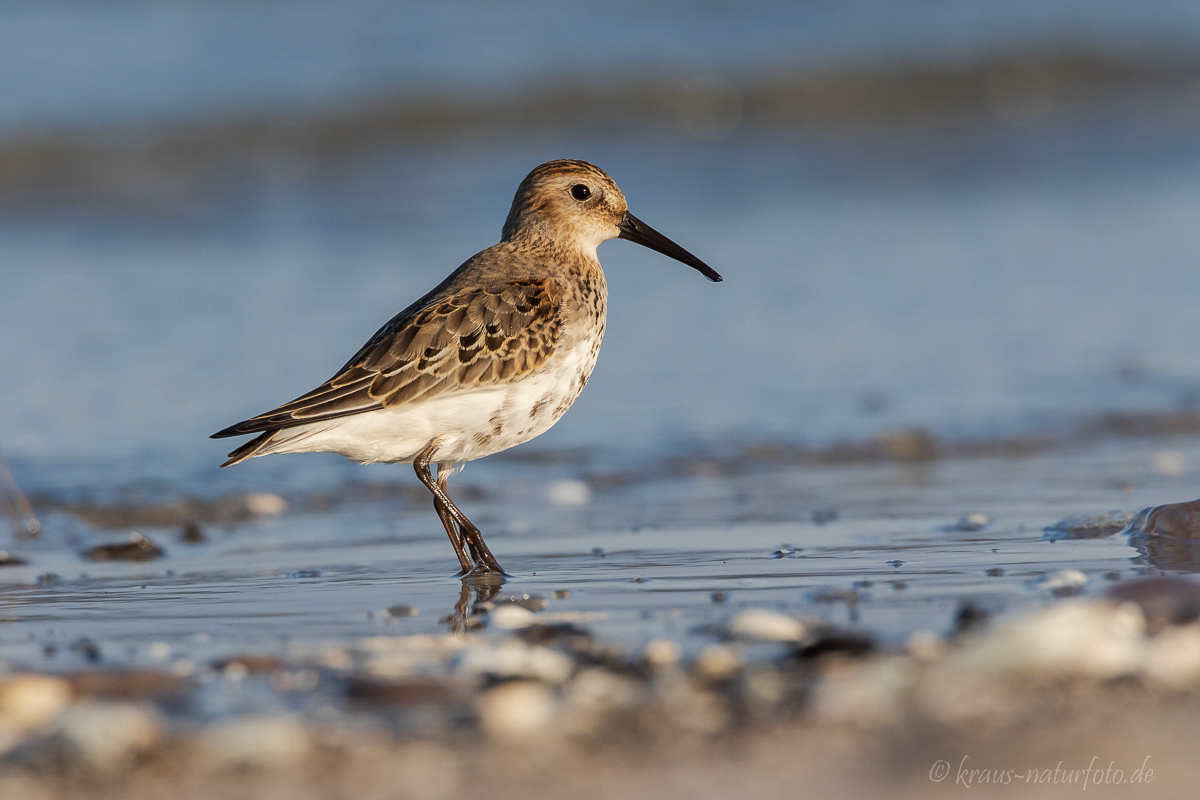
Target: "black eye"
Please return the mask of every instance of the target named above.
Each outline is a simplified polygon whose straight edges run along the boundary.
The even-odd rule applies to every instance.
[[[572,186],[570,190],[573,197],[578,201],[586,201],[591,195],[591,191],[588,186],[581,184],[577,184]]]

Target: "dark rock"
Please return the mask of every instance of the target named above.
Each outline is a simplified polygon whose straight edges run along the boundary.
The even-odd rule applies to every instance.
[[[165,552],[151,540],[139,533],[133,533],[126,543],[99,545],[83,551],[82,556],[91,561],[123,560],[139,562],[152,560],[164,556]]]
[[[1158,630],[1168,626],[1187,624],[1200,617],[1200,582],[1182,577],[1163,576],[1121,582],[1108,590],[1107,595],[1119,601],[1136,603],[1141,609],[1150,630]]]

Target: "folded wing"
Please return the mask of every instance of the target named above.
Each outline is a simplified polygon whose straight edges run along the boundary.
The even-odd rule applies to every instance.
[[[562,288],[555,280],[517,280],[498,287],[467,290],[408,308],[379,330],[335,376],[317,388],[284,405],[220,431],[213,438],[277,430],[375,410],[428,400],[450,391],[460,392],[479,387],[513,382],[539,369],[552,354],[562,334]]]

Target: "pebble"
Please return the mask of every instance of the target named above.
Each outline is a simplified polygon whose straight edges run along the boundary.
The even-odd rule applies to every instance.
[[[1084,585],[1088,580],[1086,575],[1077,569],[1064,569],[1054,572],[1041,575],[1032,580],[1030,584],[1037,588],[1054,592],[1061,592],[1074,590]]]
[[[1186,470],[1186,458],[1181,452],[1174,450],[1162,450],[1155,453],[1152,458],[1152,469],[1161,475],[1169,477],[1181,477]]]
[[[646,707],[649,699],[643,685],[632,679],[601,668],[589,668],[582,671],[571,680],[563,704],[564,728],[575,734],[592,734],[603,728],[607,723]]]
[[[139,533],[133,532],[127,542],[94,546],[82,552],[83,557],[91,561],[121,560],[139,562],[152,560],[165,556],[165,551],[151,540]]]
[[[1167,628],[1147,640],[1143,672],[1148,681],[1173,691],[1180,691],[1191,689],[1200,684],[1200,628],[1194,625]]]
[[[1200,537],[1200,499],[1187,502],[1165,504],[1144,509],[1132,517],[1121,533],[1133,537],[1167,536],[1192,539]]]
[[[907,698],[917,677],[917,673],[914,661],[904,657],[889,657],[869,661],[841,664],[836,668],[825,671],[811,698],[811,710],[821,720],[861,726],[877,726],[895,724],[902,718]]]
[[[161,740],[165,726],[158,712],[147,704],[98,701],[89,701],[76,704],[65,710],[56,720],[55,729],[56,736],[67,748],[72,755],[97,770],[108,772],[118,770],[139,754],[146,752]]]
[[[659,670],[673,667],[677,665],[681,656],[681,649],[678,643],[670,640],[661,639],[648,642],[643,651],[644,662],[653,669]]]
[[[979,512],[973,512],[965,515],[951,525],[946,526],[944,530],[955,532],[976,532],[981,530],[990,524],[991,520],[987,514]]]
[[[727,625],[727,633],[730,638],[748,641],[771,642],[798,642],[806,635],[806,628],[799,620],[781,613],[761,608],[752,608],[739,612]]]
[[[975,638],[965,638],[963,646],[950,652],[946,661],[957,667],[968,668],[986,675],[999,672],[1048,677],[1084,677],[1109,679],[1137,673],[1143,657],[1145,621],[1137,605],[1085,600],[1067,600],[986,630]]]
[[[580,506],[587,505],[591,500],[591,488],[581,480],[566,479],[554,481],[547,490],[547,499],[551,504],[561,506]]]
[[[483,675],[499,678],[535,680],[556,684],[564,683],[570,676],[575,666],[573,659],[569,655],[537,645],[529,645],[514,639],[495,646],[489,644],[469,648],[464,651],[458,663],[459,670],[468,675]]]
[[[68,682],[57,677],[28,673],[11,675],[0,683],[0,717],[10,724],[22,730],[36,729],[45,726],[70,704],[74,694]]]
[[[490,613],[489,618],[492,627],[502,630],[515,630],[529,627],[538,623],[538,617],[534,612],[514,604],[506,604],[497,607]]]
[[[742,666],[742,659],[734,649],[726,645],[716,644],[704,648],[697,657],[694,668],[697,676],[708,681],[722,681],[734,678]]]
[[[501,684],[483,694],[477,703],[477,715],[482,730],[490,736],[500,739],[531,736],[545,731],[555,719],[558,704],[553,693],[543,684],[531,681],[513,681]]]
[[[682,730],[705,736],[713,735],[726,727],[730,719],[730,713],[727,701],[719,693],[703,689],[680,673],[672,673],[662,678],[657,687],[656,707],[664,716],[669,723]]]
[[[299,717],[285,714],[265,714],[243,717],[216,724],[203,732],[198,742],[201,752],[214,765],[224,767],[245,767],[278,768],[298,764],[308,754],[311,744],[309,734]]]
[[[1043,539],[1049,541],[1077,539],[1102,538],[1116,534],[1130,522],[1131,517],[1129,513],[1118,510],[1111,510],[1098,514],[1067,516],[1057,522],[1043,528]]]
[[[288,503],[283,497],[273,493],[247,493],[243,498],[244,507],[249,513],[255,516],[275,516],[283,514],[288,509]]]
[[[5,550],[0,550],[0,566],[18,566],[27,565],[28,561],[18,556],[13,555]]]
[[[1140,607],[1151,630],[1156,631],[1168,626],[1185,624],[1200,618],[1200,582],[1178,576],[1159,576],[1122,582],[1110,588],[1106,595],[1122,602],[1134,602]]]

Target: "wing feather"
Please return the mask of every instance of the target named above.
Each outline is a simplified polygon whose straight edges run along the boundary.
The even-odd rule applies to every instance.
[[[220,431],[213,438],[276,430],[429,399],[450,391],[467,391],[499,382],[509,384],[539,369],[553,353],[563,332],[562,308],[564,293],[560,282],[550,279],[512,281],[496,287],[464,290],[451,295],[428,298],[404,311],[377,332],[337,374],[317,388],[284,405]]]

